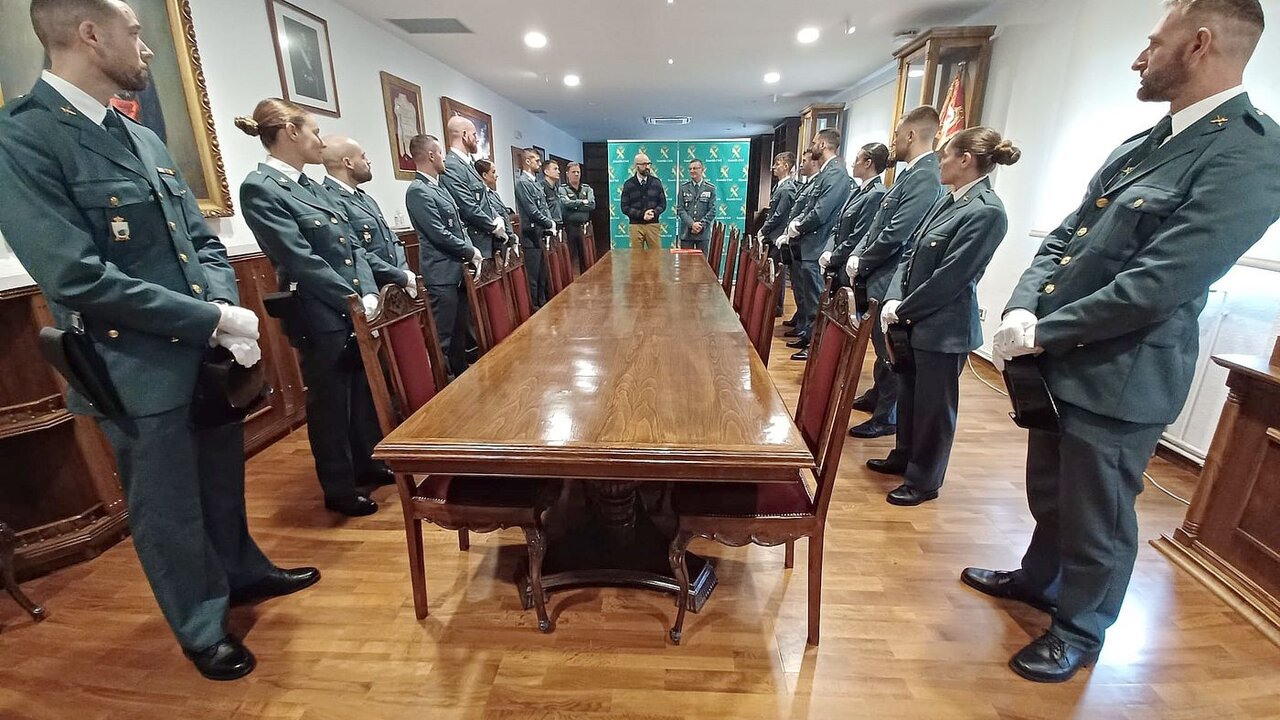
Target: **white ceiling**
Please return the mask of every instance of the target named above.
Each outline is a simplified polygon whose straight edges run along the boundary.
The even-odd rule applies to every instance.
[[[527,109],[545,111],[545,120],[584,141],[658,137],[674,139],[743,136],[768,132],[779,119],[797,114],[808,103],[824,101],[891,61],[895,31],[958,24],[993,0],[673,0],[389,0],[339,0],[342,4]],[[409,35],[386,19],[457,18],[474,34]],[[679,127],[656,127],[645,124],[644,116],[691,115],[693,123]],[[528,30],[541,30],[550,40],[540,51],[527,48],[522,39]],[[803,26],[817,26],[823,34],[815,44],[799,45],[795,33]],[[561,78],[570,72],[582,76],[581,86],[565,88]],[[770,70],[781,73],[781,83],[766,86],[761,77]],[[853,35],[843,34],[847,21],[858,28]]]

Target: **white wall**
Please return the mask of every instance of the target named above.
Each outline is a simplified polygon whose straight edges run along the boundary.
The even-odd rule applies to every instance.
[[[493,147],[500,177],[498,188],[509,205],[513,205],[509,146],[537,145],[552,153],[574,160],[582,160],[582,141],[563,132],[385,30],[330,0],[291,0],[296,4],[328,21],[342,118],[318,117],[322,133],[348,134],[361,143],[374,163],[375,179],[364,187],[376,198],[390,222],[403,208],[407,181],[396,181],[392,172],[379,72],[385,71],[419,85],[423,92],[423,109],[428,133],[442,135],[439,98],[444,95],[492,114],[494,127]],[[265,2],[261,0],[191,0],[194,23],[216,128],[234,201],[238,204],[238,184],[266,154],[257,139],[246,135],[233,126],[236,115],[250,115],[259,99],[282,95]],[[258,245],[241,216],[210,221],[233,255],[257,252]],[[32,283],[0,239],[0,290]],[[323,167],[307,168],[313,178],[323,178]]]

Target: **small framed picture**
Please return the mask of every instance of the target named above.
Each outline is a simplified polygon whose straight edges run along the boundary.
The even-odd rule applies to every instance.
[[[385,114],[390,142],[392,162],[395,177],[400,180],[413,180],[415,176],[415,165],[409,151],[409,142],[414,136],[425,133],[425,127],[421,102],[422,94],[420,86],[385,72],[380,72]]]
[[[477,157],[484,157],[495,163],[494,146],[493,123],[491,115],[450,98],[441,96],[441,108],[442,126],[447,127],[449,119],[455,116],[462,116],[472,121],[476,126],[478,148]]]
[[[268,12],[284,98],[324,115],[339,117],[340,113],[327,21],[284,0],[267,0]]]
[[[543,162],[544,162],[548,159],[548,155],[546,150],[538,146],[534,145],[535,146],[531,146],[534,150],[538,152]]]

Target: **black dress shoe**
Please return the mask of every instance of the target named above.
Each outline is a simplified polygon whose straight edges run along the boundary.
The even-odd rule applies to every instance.
[[[789,329],[783,333],[783,338],[796,338],[801,336],[800,332],[794,329]]]
[[[898,506],[916,506],[928,501],[936,499],[939,495],[938,491],[923,492],[903,484],[889,493],[886,498],[888,503]]]
[[[320,579],[320,571],[312,566],[288,569],[275,568],[261,579],[247,586],[234,590],[230,594],[230,604],[239,605],[261,599],[282,596],[294,593],[313,585]]]
[[[375,488],[395,484],[395,478],[394,473],[386,467],[364,473],[359,478],[357,484],[358,486],[372,489]]]
[[[350,517],[357,517],[371,515],[377,511],[378,505],[374,501],[363,495],[354,495],[347,498],[339,499],[325,499],[325,508]]]
[[[871,459],[866,461],[866,467],[875,472],[890,475],[896,475],[900,476],[905,474],[907,467],[907,463],[892,456],[884,459]]]
[[[1080,668],[1096,663],[1099,655],[1099,651],[1087,652],[1071,645],[1050,632],[1046,633],[1019,651],[1009,662],[1010,668],[1019,675],[1029,680],[1045,683],[1057,683],[1064,682],[1072,678]]]
[[[785,327],[791,328],[795,327],[796,323],[794,318],[792,318],[787,320],[783,320],[781,324]]]
[[[856,438],[869,439],[892,435],[896,433],[896,425],[885,424],[877,422],[873,420],[869,420],[865,422],[855,426],[849,430],[849,435]]]
[[[238,679],[247,675],[256,668],[256,658],[241,642],[230,636],[227,636],[212,646],[201,651],[193,652],[184,649],[184,653],[193,663],[201,674],[207,679],[219,681],[228,681]]]
[[[808,348],[810,343],[809,339],[804,336],[798,336],[796,339],[790,342],[786,343],[787,348],[800,349]]]
[[[852,409],[862,412],[873,412],[876,406],[876,399],[870,396],[869,392],[861,395],[855,398],[851,406]]]
[[[807,361],[809,356],[807,348],[798,351],[790,356],[790,360],[803,361]]]
[[[1022,583],[1022,571],[1000,571],[969,567],[962,570],[961,579],[963,583],[989,596],[1021,602],[1051,615],[1056,612],[1056,607],[1044,597],[1027,589]]]

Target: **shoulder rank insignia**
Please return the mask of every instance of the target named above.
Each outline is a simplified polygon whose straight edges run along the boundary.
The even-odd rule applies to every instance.
[[[1220,115],[1209,121],[1213,124],[1219,127],[1223,126],[1229,122],[1229,118]]]
[[[176,176],[176,172],[174,169],[162,167],[158,167],[157,170],[160,174],[171,176]]]

